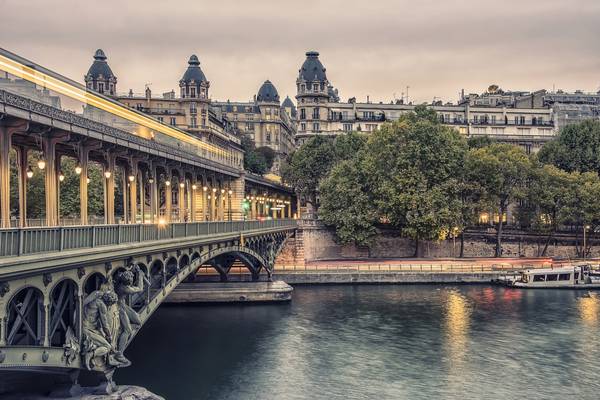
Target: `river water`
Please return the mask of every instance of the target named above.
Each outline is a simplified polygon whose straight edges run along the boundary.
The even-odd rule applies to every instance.
[[[140,385],[171,400],[220,399],[311,399],[580,399],[600,399],[600,293],[562,290],[521,290],[482,286],[369,286],[338,286],[296,287],[291,304],[270,305],[162,306],[144,327],[126,353],[134,365],[117,373],[117,383]]]

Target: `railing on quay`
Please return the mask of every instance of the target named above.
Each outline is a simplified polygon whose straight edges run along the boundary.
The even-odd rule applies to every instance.
[[[238,232],[242,233],[255,230],[287,227],[292,228],[296,226],[296,220],[290,219],[274,219],[268,220],[198,222],[186,223],[111,225],[73,226],[0,229],[0,257],[16,256],[79,249],[152,241],[207,236],[217,234]]]
[[[441,262],[439,263],[408,263],[394,264],[390,263],[380,264],[375,263],[373,264],[330,264],[284,265],[275,265],[275,273],[296,273],[300,274],[307,273],[354,273],[397,272],[450,273],[515,273],[526,269],[545,268],[552,268],[552,263],[526,264],[467,264],[445,263]],[[600,268],[597,264],[591,266],[595,269]]]

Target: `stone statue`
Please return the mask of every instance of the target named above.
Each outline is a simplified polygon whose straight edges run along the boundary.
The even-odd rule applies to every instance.
[[[114,328],[119,325],[119,322],[114,320],[114,315],[109,310],[114,309],[117,302],[118,298],[115,292],[109,289],[104,288],[93,292],[84,299],[83,306],[83,331],[84,339],[82,349],[82,354],[86,368],[90,370],[97,370],[101,371],[120,366],[120,362],[116,361],[113,356],[115,352],[115,347],[113,344],[113,337],[120,331]]]
[[[124,356],[124,351],[132,334],[134,329],[138,329],[142,323],[138,313],[127,303],[131,295],[139,293],[143,291],[144,274],[140,269],[138,265],[134,265],[128,270],[118,272],[115,277],[114,286],[118,299],[118,305],[120,325],[119,335],[116,341],[116,350],[115,359],[119,362],[129,364],[129,361]],[[137,281],[134,285],[134,283],[137,277]]]

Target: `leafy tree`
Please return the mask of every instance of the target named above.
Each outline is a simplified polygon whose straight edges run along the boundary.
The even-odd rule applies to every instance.
[[[475,148],[480,148],[488,146],[496,142],[493,139],[488,136],[472,136],[467,139],[468,146],[470,149]]]
[[[345,160],[336,165],[320,185],[321,206],[319,210],[319,216],[325,224],[335,227],[336,235],[339,242],[343,244],[353,243],[362,246],[369,245],[376,234],[376,224],[378,220],[378,215],[375,209],[365,174],[360,168],[360,163],[356,160]]]
[[[249,172],[261,175],[267,172],[268,168],[269,168],[265,157],[262,152],[257,151],[253,141],[249,135],[243,135],[241,139],[241,146],[245,153],[244,156],[244,169]]]
[[[336,162],[347,160],[352,158],[363,148],[367,141],[367,135],[361,133],[355,132],[347,132],[349,133],[342,134],[335,137],[334,145],[334,149]]]
[[[276,154],[274,150],[271,148],[267,146],[261,146],[263,147],[256,148],[255,153],[262,155],[265,161],[266,165],[266,169],[269,170],[272,168]]]
[[[364,150],[365,156],[361,166],[368,178],[368,186],[373,192],[373,200],[380,217],[391,226],[397,229],[405,236],[415,240],[415,256],[421,256],[420,239],[443,239],[460,222],[461,206],[459,195],[459,183],[467,147],[464,138],[455,130],[442,125],[425,110],[420,110],[419,113],[412,113],[391,124],[387,124],[370,136]]]
[[[540,160],[544,163],[552,164],[568,172],[577,171],[583,172],[594,171],[600,173],[600,121],[596,120],[586,120],[582,122],[565,126],[554,140],[549,142],[543,146],[538,155]]]
[[[530,176],[531,168],[531,161],[523,149],[515,145],[497,143],[486,147],[470,150],[465,165],[469,180],[476,183],[483,190],[482,201],[494,205],[493,208],[499,217],[496,238],[495,256],[500,257],[502,253],[503,216],[507,213],[508,205],[523,197],[526,185]]]
[[[579,174],[569,173],[551,165],[542,165],[536,164],[532,170],[530,181],[526,188],[524,200],[519,208],[519,216],[522,225],[527,225],[531,229],[541,234],[545,234],[546,238],[543,249],[538,252],[538,256],[545,256],[551,240],[560,227],[568,222],[570,216],[570,209],[573,198],[573,193],[577,190],[576,185]]]
[[[321,181],[331,169],[335,162],[335,156],[334,143],[333,139],[323,136],[314,136],[308,140],[299,148],[291,154],[287,162],[283,164],[281,171],[283,179],[288,183],[293,186],[300,197],[308,204],[313,207],[316,207],[318,188]]]

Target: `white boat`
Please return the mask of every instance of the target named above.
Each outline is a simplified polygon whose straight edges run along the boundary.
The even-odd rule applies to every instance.
[[[519,275],[509,276],[503,279],[499,279],[494,282],[511,287],[522,288],[553,288],[576,289],[600,289],[600,271],[592,270],[591,266],[586,263],[581,265],[572,265],[555,268],[535,269],[530,269],[522,271]]]

